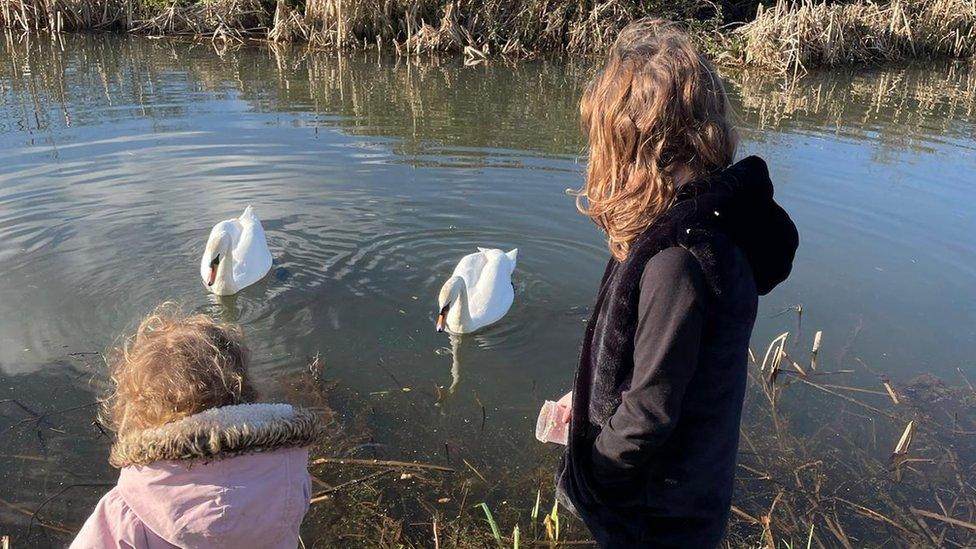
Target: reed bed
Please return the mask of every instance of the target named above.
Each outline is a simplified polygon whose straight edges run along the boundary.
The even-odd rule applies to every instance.
[[[976,53],[976,0],[909,0],[833,2],[826,0],[780,1],[767,10],[758,0],[686,0],[641,2],[637,0],[574,1],[570,0],[400,0],[395,2],[375,0],[81,0],[0,0],[0,26],[26,31],[50,31],[111,30],[156,35],[188,35],[232,44],[254,39],[275,43],[299,42],[314,48],[344,49],[373,47],[391,49],[402,55],[435,52],[461,52],[472,64],[496,55],[523,56],[546,51],[586,54],[606,51],[621,28],[638,17],[655,16],[684,22],[702,46],[719,61],[728,64],[756,64],[794,75],[814,66],[885,61],[907,58],[966,57]],[[736,30],[730,30],[754,14],[755,18]]]
[[[885,374],[854,355],[850,348],[857,332],[841,350],[839,361],[818,361],[823,332],[815,333],[810,352],[799,344],[804,340],[787,331],[770,344],[765,354],[751,354],[750,390],[743,424],[730,541],[773,549],[784,543],[790,546],[839,547],[887,546],[898,547],[972,547],[976,540],[976,490],[971,481],[976,468],[976,393],[960,369],[961,386],[953,387],[928,374],[897,386]],[[868,384],[845,381],[853,377],[877,380]]]
[[[0,0],[0,25],[25,32],[114,31],[132,32],[151,35],[170,35],[204,37],[216,40],[242,42],[245,38],[265,34],[273,20],[262,0],[211,0],[200,2],[180,3],[155,2],[148,0]]]
[[[252,38],[274,42],[303,42],[311,46],[342,49],[368,47],[390,48],[402,54],[437,51],[461,52],[475,60],[497,54],[515,56],[544,51],[587,53],[605,50],[614,39],[620,28],[636,18],[653,15],[684,21],[697,30],[714,31],[723,21],[723,5],[707,0],[643,1],[631,0],[612,0],[579,2],[571,0],[403,0],[394,2],[374,0],[308,0],[300,3],[287,0],[95,0],[0,0],[0,26],[26,31],[112,30],[157,35],[188,35],[234,41]]]
[[[755,19],[735,31],[743,37],[743,59],[746,64],[763,66],[796,75],[812,67],[871,62],[883,62],[909,58],[970,57],[976,53],[976,0],[896,0],[878,3],[868,0],[858,0],[848,3],[813,0],[781,1],[768,10],[760,4]]]

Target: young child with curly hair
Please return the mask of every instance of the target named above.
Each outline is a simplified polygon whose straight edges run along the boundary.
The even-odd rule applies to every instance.
[[[299,528],[309,505],[308,449],[320,431],[316,414],[285,404],[259,404],[247,371],[248,355],[238,327],[219,323],[203,315],[183,316],[166,304],[147,317],[110,361],[114,391],[104,403],[105,422],[117,434],[108,462],[121,470],[117,485],[101,499],[70,547],[75,548],[114,547],[155,548],[188,547],[273,547],[294,549],[299,544]]]

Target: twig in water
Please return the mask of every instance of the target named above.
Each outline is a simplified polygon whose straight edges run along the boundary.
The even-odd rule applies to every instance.
[[[976,531],[976,523],[969,522],[942,515],[928,511],[911,507],[911,512],[917,515],[961,527]]]
[[[897,394],[893,388],[887,376],[882,376],[881,380],[884,387],[888,395],[896,405],[900,404]]]
[[[915,535],[915,533],[888,517],[878,512],[840,497],[835,497],[834,499],[850,507],[863,516],[889,525],[895,528],[911,535]]]
[[[453,468],[439,465],[422,463],[390,460],[349,459],[344,458],[317,458],[311,462],[311,465],[330,464],[337,464],[366,466],[396,468],[407,468],[440,471],[453,473],[457,471]]]
[[[731,507],[731,511],[738,516],[743,519],[753,524],[761,524],[761,521],[757,518],[750,515],[733,504]]]
[[[469,462],[466,459],[462,458],[463,463],[469,468],[483,481],[487,484],[488,482],[486,478]]]
[[[59,497],[64,493],[72,488],[85,487],[112,487],[116,485],[112,483],[97,482],[99,483],[80,483],[68,485],[63,488],[51,496],[42,501],[34,510],[31,514],[26,536],[30,536],[31,530],[35,521],[43,525],[42,521],[37,515],[49,502]]]
[[[54,524],[50,524],[39,519],[36,521],[41,526],[48,529],[70,535],[74,535],[76,531]],[[0,503],[15,511],[29,517],[33,517],[33,512],[7,500],[0,498]]]
[[[837,397],[867,409],[895,420],[899,419],[897,416],[859,401],[855,399],[824,387],[824,386],[807,380],[802,378],[796,378],[797,380],[810,386]]]
[[[434,539],[435,549],[439,549],[440,545],[439,544],[439,539],[438,530],[437,519],[436,515],[433,519],[432,525],[433,535]]]
[[[817,358],[820,350],[823,331],[822,330],[818,330],[815,335],[811,352],[810,368],[815,371],[817,367]]]
[[[330,498],[333,493],[349,486],[369,481],[384,475],[389,474],[393,470],[384,470],[380,471],[377,471],[363,477],[358,478],[339,484],[315,494],[310,500],[311,505]]]
[[[98,405],[98,400],[81,405],[58,410],[50,411],[35,415],[35,417],[27,418],[21,420],[9,426],[2,432],[0,434],[4,434],[11,431],[16,428],[27,423],[35,422],[39,425],[50,416],[57,415]],[[22,406],[19,402],[18,405]]]
[[[394,382],[397,386],[403,390],[408,389],[408,387],[401,383],[397,377],[386,367],[382,359],[377,360],[377,364]]]
[[[903,433],[895,447],[891,456],[891,460],[895,468],[895,476],[897,481],[901,481],[902,474],[901,467],[907,460],[907,455],[913,438],[915,427],[914,421],[909,421]]]

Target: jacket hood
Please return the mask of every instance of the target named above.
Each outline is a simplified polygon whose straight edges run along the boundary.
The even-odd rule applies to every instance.
[[[704,178],[687,183],[678,189],[676,204],[684,202],[690,209],[690,215],[706,224],[716,226],[738,246],[750,264],[758,293],[763,296],[788,277],[799,242],[797,229],[787,213],[773,199],[773,187],[766,164],[760,157],[750,156],[721,171]]]
[[[308,470],[308,445],[317,432],[313,413],[282,404],[251,404],[213,409],[143,433],[138,440],[130,438],[123,442],[128,451],[113,449],[113,458],[127,457],[129,464],[121,469],[118,490],[127,505],[151,531],[171,544],[182,547],[297,547],[299,526],[308,507],[311,488]],[[176,458],[150,459],[149,456],[183,456]]]
[[[179,461],[190,460],[218,460],[237,455],[293,447],[308,446],[320,435],[319,418],[314,412],[284,404],[262,404],[237,405],[215,408],[157,427],[133,432],[119,438],[112,446],[109,459],[111,465],[118,468],[134,465],[143,465],[163,460]]]

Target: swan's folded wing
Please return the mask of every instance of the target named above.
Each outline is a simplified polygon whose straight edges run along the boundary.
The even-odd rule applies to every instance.
[[[495,250],[494,253],[483,254],[477,275],[468,286],[469,296],[469,309],[473,317],[481,317],[488,322],[493,322],[505,314],[513,300],[510,271],[508,264],[503,262],[504,254],[500,251]]]
[[[477,252],[464,256],[458,263],[454,271],[453,275],[462,277],[468,287],[469,291],[477,284],[488,261],[485,253],[481,252]]]

